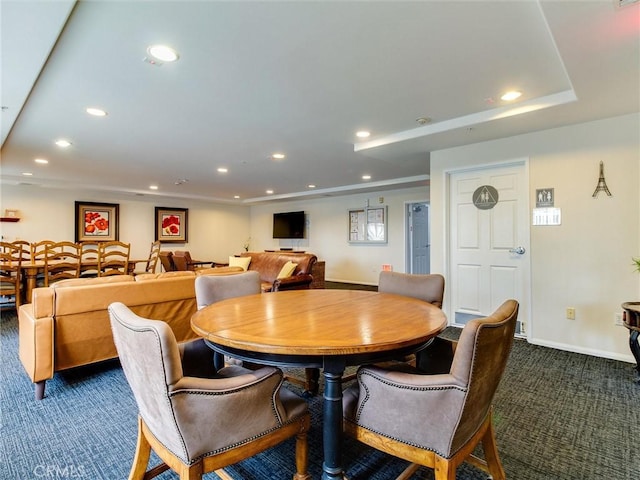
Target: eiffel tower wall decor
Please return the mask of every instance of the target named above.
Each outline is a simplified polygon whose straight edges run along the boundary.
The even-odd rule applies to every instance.
[[[599,177],[597,186],[592,196],[593,198],[597,198],[599,192],[604,191],[608,196],[612,196],[612,195],[607,186],[606,181],[604,175],[604,168],[603,163],[604,162],[600,161],[599,172]]]

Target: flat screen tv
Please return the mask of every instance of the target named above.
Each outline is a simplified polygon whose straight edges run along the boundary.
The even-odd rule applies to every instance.
[[[304,238],[305,215],[304,211],[299,211],[295,212],[273,213],[273,238],[288,239],[299,239]]]

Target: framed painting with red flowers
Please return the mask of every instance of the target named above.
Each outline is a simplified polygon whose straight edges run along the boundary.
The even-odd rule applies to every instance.
[[[119,204],[102,203],[75,201],[75,242],[81,242],[90,241],[94,242],[99,241],[112,241],[119,240]]]
[[[181,208],[155,207],[155,240],[164,243],[186,243],[188,238],[188,209]]]

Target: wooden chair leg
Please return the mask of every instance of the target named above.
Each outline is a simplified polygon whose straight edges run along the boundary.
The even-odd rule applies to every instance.
[[[319,369],[315,368],[305,368],[305,382],[304,386],[305,390],[313,395],[317,395],[319,388]]]
[[[308,452],[307,431],[306,429],[296,435],[296,473],[293,478],[293,480],[311,480],[311,476],[308,472]]]
[[[421,465],[415,463],[411,463],[396,479],[397,480],[409,480],[413,475],[421,466]]]
[[[491,419],[491,414],[489,417],[489,425],[482,439],[482,444],[485,458],[488,470],[493,479],[494,480],[505,480],[506,476],[500,460],[497,448],[495,433]]]
[[[182,464],[179,471],[179,476],[180,480],[201,480],[203,473],[203,465],[201,461],[191,465],[186,465]]]
[[[447,459],[436,455],[435,460],[434,470],[435,476],[435,480],[456,480],[456,467],[455,463],[451,462]]]
[[[142,427],[142,419],[138,416],[138,432],[137,443],[132,466],[129,477],[129,480],[142,480],[144,479],[150,456],[151,450],[151,446],[144,435]]]

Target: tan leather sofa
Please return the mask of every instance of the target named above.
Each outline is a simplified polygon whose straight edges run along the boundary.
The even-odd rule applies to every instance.
[[[251,260],[248,266],[247,270],[252,271],[257,271],[260,275],[262,292],[277,291],[292,289],[304,289],[309,288],[313,278],[311,274],[312,269],[317,260],[316,254],[291,252],[282,251],[280,252],[250,252],[242,253],[239,257],[250,257]],[[289,261],[296,264],[295,268],[290,276],[285,278],[277,278],[282,268]]]
[[[140,316],[167,322],[172,329],[178,342],[183,342],[197,337],[190,327],[190,318],[196,310],[195,285],[196,272],[169,272],[165,273],[66,280],[47,287],[34,289],[31,303],[20,306],[18,311],[19,323],[19,357],[28,375],[35,384],[36,398],[41,399],[44,395],[46,380],[51,379],[55,372],[118,357],[113,340],[107,308],[113,302],[122,302]],[[243,270],[234,266],[217,269],[208,269],[198,274],[221,274],[236,273]]]

